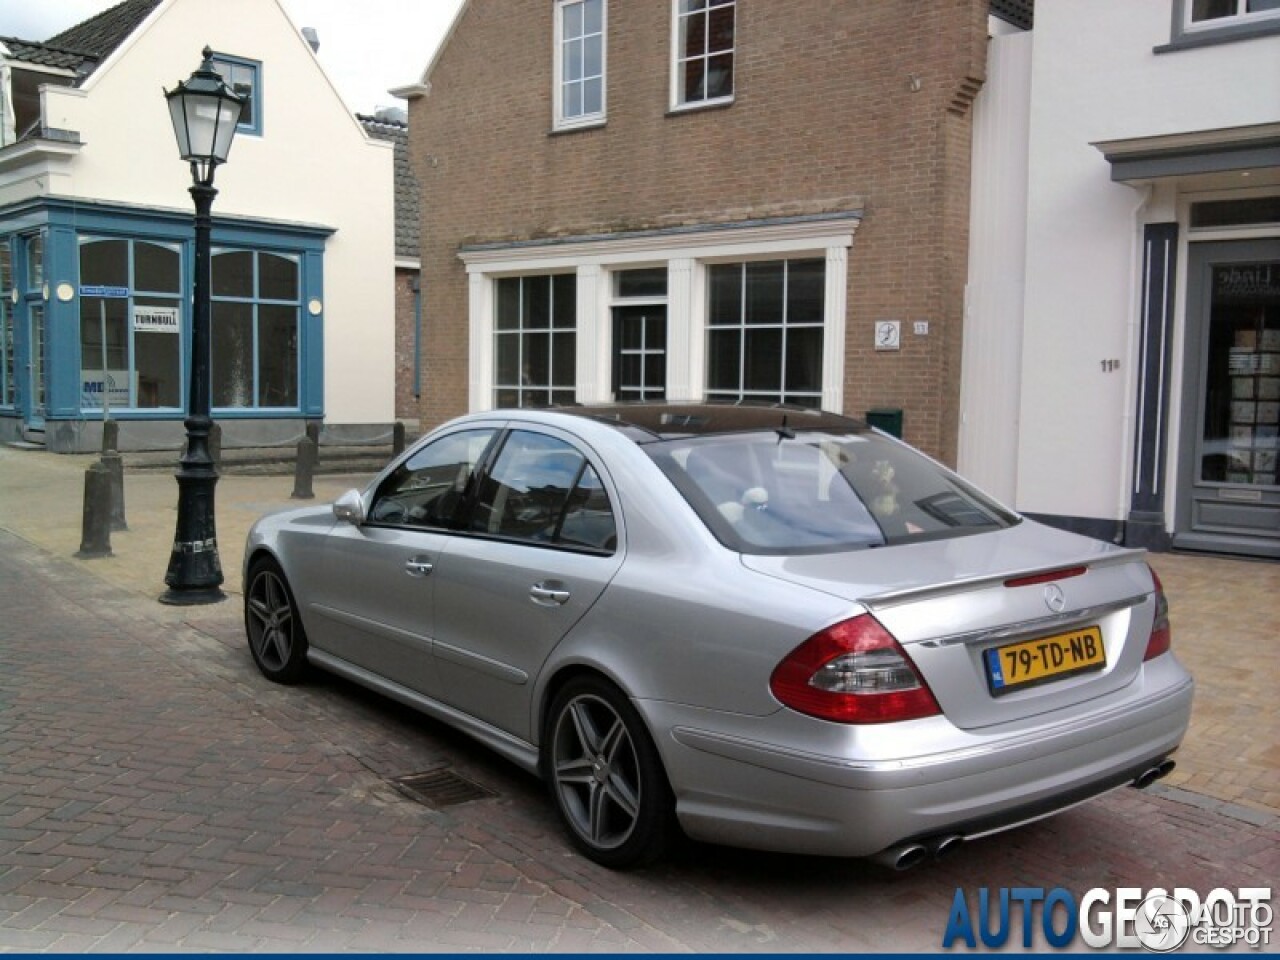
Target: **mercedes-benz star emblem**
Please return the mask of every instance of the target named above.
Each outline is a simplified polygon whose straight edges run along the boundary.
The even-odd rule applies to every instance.
[[[1046,586],[1044,592],[1044,599],[1047,606],[1053,613],[1060,613],[1065,609],[1066,601],[1063,591],[1059,585],[1055,583],[1051,583]]]

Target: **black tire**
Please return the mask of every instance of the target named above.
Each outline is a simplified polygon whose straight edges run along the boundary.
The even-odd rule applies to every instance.
[[[609,868],[620,869],[651,863],[664,855],[676,833],[673,796],[657,750],[636,709],[614,685],[593,675],[572,678],[556,696],[547,715],[543,758],[545,775],[558,812],[574,845],[587,857]]]
[[[306,672],[308,643],[292,592],[279,565],[270,557],[261,557],[252,562],[247,575],[244,596],[246,633],[253,660],[264,676],[277,683],[292,684],[300,681]]]

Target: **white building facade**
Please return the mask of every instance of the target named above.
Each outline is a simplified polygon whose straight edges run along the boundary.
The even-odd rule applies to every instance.
[[[190,76],[207,44],[219,71],[251,97],[227,163],[218,169],[213,213],[211,397],[225,446],[286,442],[301,435],[307,421],[323,420],[327,431],[357,439],[384,433],[394,417],[394,247],[391,144],[369,138],[325,75],[315,54],[276,0],[162,0],[136,6],[140,18],[99,57],[63,58],[55,41],[5,50],[5,129],[0,162],[0,439],[27,439],[60,451],[97,449],[105,413],[119,422],[123,448],[169,447],[180,442],[189,391],[190,293],[194,246],[189,168],[179,160],[163,92]],[[96,39],[92,19],[62,35],[84,45]]]
[[[960,468],[1026,513],[1107,539],[1161,549],[1171,547],[1280,558],[1280,480],[1276,465],[1280,419],[1280,3],[1275,0],[1039,0],[1032,32],[993,35],[988,82],[978,101],[972,243],[966,314]]]

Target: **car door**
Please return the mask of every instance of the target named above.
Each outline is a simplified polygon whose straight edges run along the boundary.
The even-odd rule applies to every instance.
[[[371,498],[363,524],[338,523],[333,529],[326,544],[325,579],[329,589],[312,594],[310,619],[324,624],[316,645],[342,659],[423,694],[432,695],[435,689],[432,657],[434,569],[448,541],[457,511],[468,495],[477,465],[497,434],[497,426],[457,430],[437,438],[411,452],[381,479]]]
[[[532,740],[530,701],[535,678],[553,648],[596,601],[623,560],[615,505],[598,463],[566,435],[517,428],[506,436],[496,457],[480,481],[473,511],[467,521],[468,534],[453,539],[437,567],[434,653],[440,684],[440,699],[523,739]]]

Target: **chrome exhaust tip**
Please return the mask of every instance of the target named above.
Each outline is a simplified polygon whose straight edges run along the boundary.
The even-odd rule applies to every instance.
[[[1167,776],[1176,766],[1175,760],[1167,759],[1158,764],[1146,770],[1135,778],[1131,785],[1138,789],[1145,789],[1155,782]]]
[[[965,837],[958,835],[948,835],[938,839],[932,845],[932,854],[936,860],[940,860],[950,855],[960,848],[965,843]]]
[[[930,852],[928,848],[918,843],[908,843],[888,848],[871,857],[873,861],[897,871],[904,871],[919,865],[929,857]]]

